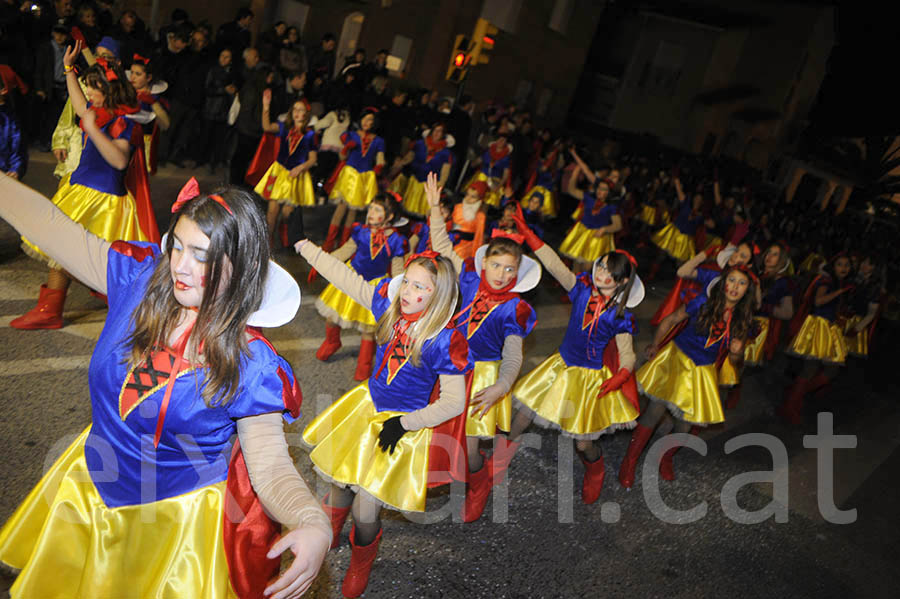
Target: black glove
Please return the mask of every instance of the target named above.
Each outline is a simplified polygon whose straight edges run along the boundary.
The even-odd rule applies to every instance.
[[[379,436],[379,446],[382,451],[388,451],[392,455],[395,448],[401,437],[407,432],[401,423],[401,416],[395,416],[385,421]]]

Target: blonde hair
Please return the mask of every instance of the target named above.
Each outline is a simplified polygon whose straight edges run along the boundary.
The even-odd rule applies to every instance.
[[[408,333],[412,343],[407,348],[407,356],[417,368],[421,365],[421,353],[427,340],[436,336],[446,325],[457,307],[458,289],[458,280],[452,263],[446,258],[439,256],[433,260],[425,257],[414,258],[407,267],[416,264],[427,270],[435,280],[435,290],[423,310],[424,314],[415,322]],[[401,318],[400,298],[398,293],[376,324],[375,339],[378,344],[389,343],[394,333],[394,326]]]

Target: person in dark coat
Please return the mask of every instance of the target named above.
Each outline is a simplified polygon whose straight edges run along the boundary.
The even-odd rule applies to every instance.
[[[254,18],[254,14],[248,7],[241,7],[238,10],[234,21],[223,24],[218,30],[216,37],[216,41],[219,49],[226,47],[230,48],[234,57],[242,56],[244,50],[251,46],[251,34],[250,27]]]
[[[208,160],[207,164],[209,173],[213,174],[218,164],[224,164],[227,159],[227,149],[230,145],[231,128],[227,122],[229,110],[238,91],[235,75],[233,69],[233,61],[230,49],[224,47],[219,54],[217,62],[207,73],[205,83],[205,98],[202,113],[202,122],[201,145]]]

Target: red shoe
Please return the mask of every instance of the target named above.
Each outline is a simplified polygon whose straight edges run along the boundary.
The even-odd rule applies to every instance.
[[[680,446],[675,446],[664,453],[661,459],[659,467],[659,473],[662,478],[667,481],[674,481],[675,477],[673,465],[673,459],[674,455],[680,448]]]
[[[373,362],[373,358],[376,347],[374,339],[362,339],[354,379],[358,381],[363,381],[368,379],[372,372]]]
[[[637,462],[642,452],[653,433],[653,429],[638,424],[634,430],[625,456],[623,459],[618,476],[620,483],[624,488],[629,489],[633,486]]]
[[[321,247],[324,252],[330,252],[333,248],[338,236],[339,232],[339,225],[333,225],[333,224],[329,226],[327,235],[325,240]]]
[[[602,454],[596,461],[592,462],[587,461],[582,455],[581,459],[585,467],[585,472],[582,487],[582,501],[586,504],[590,505],[597,501],[601,493],[605,474],[605,468]]]
[[[510,441],[505,437],[498,437],[495,444],[494,450],[486,464],[490,477],[492,487],[500,484],[504,481],[506,472],[519,446],[519,443]]]
[[[736,385],[729,390],[726,401],[725,405],[726,409],[734,409],[738,404],[741,398],[741,385]]]
[[[22,316],[10,321],[10,327],[23,330],[48,329],[60,329],[63,325],[62,312],[67,290],[50,289],[45,285],[41,285],[37,306]]]
[[[321,361],[326,361],[342,346],[340,336],[341,330],[339,326],[328,323],[326,326],[326,335],[325,339],[317,351],[315,356]]]
[[[789,389],[787,395],[785,403],[777,409],[777,414],[790,424],[796,426],[802,425],[804,421],[802,412],[805,393],[809,381],[801,377],[797,377]]]
[[[382,535],[382,530],[379,531],[375,539],[368,545],[362,546],[356,545],[356,528],[354,524],[350,533],[350,542],[352,550],[350,564],[344,578],[342,586],[342,593],[344,597],[353,598],[359,597],[366,589],[374,560],[375,560]]]
[[[333,534],[333,540],[330,548],[333,549],[339,545],[339,536],[345,522],[351,510],[352,505],[345,508],[340,508],[327,505],[328,494],[322,501],[322,507],[326,514],[330,518]]]
[[[461,514],[463,522],[470,523],[478,520],[482,514],[492,490],[490,471],[487,460],[485,460],[481,468],[477,471],[473,473],[469,473],[468,484],[466,489],[465,500]]]

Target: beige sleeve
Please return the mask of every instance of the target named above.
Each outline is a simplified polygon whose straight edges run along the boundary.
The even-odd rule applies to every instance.
[[[340,261],[345,262],[351,258],[356,253],[357,246],[353,239],[348,239],[341,247],[331,252],[331,256]]]
[[[615,340],[619,355],[619,367],[626,369],[633,373],[636,360],[636,356],[633,349],[633,336],[628,333],[620,333],[615,336]]]
[[[405,257],[401,256],[396,256],[391,259],[391,276],[394,277],[399,275],[404,272]]]
[[[440,375],[440,397],[428,406],[407,414],[401,417],[401,424],[407,430],[417,430],[436,426],[464,412],[466,402],[465,391],[465,375]]]
[[[502,359],[499,369],[496,383],[501,385],[505,391],[509,391],[517,379],[520,371],[523,360],[523,337],[516,335],[510,335],[505,338],[502,350]]]
[[[315,527],[332,536],[330,521],[320,506],[318,500],[298,472],[290,456],[283,429],[282,416],[276,412],[238,419],[237,424],[238,435],[252,486],[268,515],[275,521],[291,529],[303,526]]]
[[[371,309],[375,286],[371,285],[361,276],[356,273],[349,267],[311,242],[307,242],[300,248],[300,254],[327,279],[338,288],[366,308]]]
[[[463,261],[455,251],[446,231],[446,224],[440,209],[440,207],[433,207],[430,213],[429,222],[430,236],[432,247],[444,257],[450,259],[457,273],[462,273]]]
[[[569,269],[565,265],[553,249],[548,245],[544,243],[535,253],[546,269],[559,282],[566,292],[570,291],[575,285],[577,280],[575,274]]]
[[[107,294],[107,268],[108,254],[111,243],[94,235],[72,220],[43,195],[18,181],[0,173],[0,216],[21,234],[38,247],[82,283],[103,294]]]

